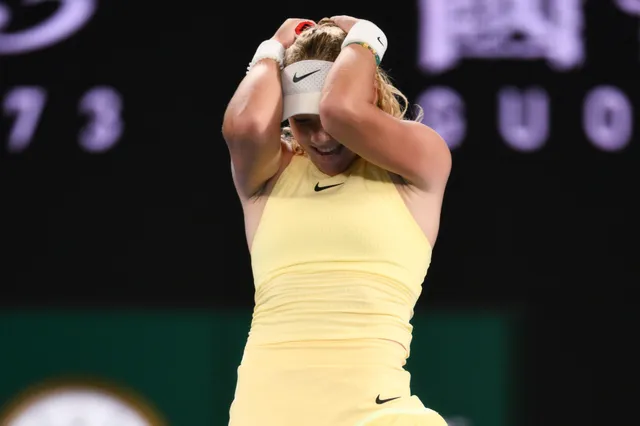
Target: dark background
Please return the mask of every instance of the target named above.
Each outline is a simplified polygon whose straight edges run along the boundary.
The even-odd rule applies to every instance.
[[[0,117],[0,220],[2,304],[8,307],[146,307],[212,309],[253,307],[253,287],[241,209],[231,182],[228,153],[221,135],[222,115],[259,42],[270,37],[287,17],[321,18],[341,13],[372,20],[385,30],[391,45],[382,64],[412,103],[429,87],[446,86],[458,92],[466,104],[467,134],[461,147],[453,149],[453,169],[445,199],[440,233],[417,312],[433,309],[503,310],[522,313],[526,323],[520,332],[523,394],[518,425],[628,424],[633,403],[630,392],[635,359],[629,350],[638,333],[631,328],[636,306],[630,290],[639,281],[634,269],[638,243],[634,237],[638,143],[637,129],[626,149],[608,153],[592,145],[583,130],[583,101],[595,86],[613,85],[629,98],[637,122],[640,61],[638,17],[621,10],[614,1],[584,1],[585,63],[562,73],[543,61],[464,59],[454,69],[433,75],[418,68],[419,17],[417,0],[376,4],[359,1],[230,3],[159,2],[101,1],[94,17],[79,33],[50,47],[25,54],[0,55],[0,99],[17,86],[39,86],[47,92],[47,102],[29,147],[16,154],[6,148],[13,119],[8,113]],[[550,133],[546,145],[537,152],[519,152],[506,145],[498,131],[497,96],[500,89],[542,87],[550,97]],[[77,109],[83,94],[97,86],[109,86],[122,96],[124,132],[116,145],[104,152],[90,153],[78,146],[78,134],[88,121]],[[3,2],[16,13],[7,33],[34,25],[55,12],[58,1],[27,7],[11,0]]]

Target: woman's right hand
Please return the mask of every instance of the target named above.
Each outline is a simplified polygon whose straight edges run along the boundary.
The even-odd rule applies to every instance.
[[[308,22],[315,27],[316,23],[312,20],[308,19],[290,18],[284,22],[276,32],[272,38],[272,39],[277,41],[281,43],[286,50],[288,48],[294,43],[297,36],[295,30],[300,23],[304,22]]]

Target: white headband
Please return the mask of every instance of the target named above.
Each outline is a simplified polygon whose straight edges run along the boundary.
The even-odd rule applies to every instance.
[[[317,60],[304,60],[292,64],[284,68],[281,73],[281,77],[283,92],[283,113],[282,122],[294,115],[303,114],[319,114],[319,107],[322,89],[327,75],[333,64],[332,62]]]

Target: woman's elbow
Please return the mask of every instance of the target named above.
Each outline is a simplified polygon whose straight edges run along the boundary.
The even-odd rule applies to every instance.
[[[264,138],[270,132],[270,124],[265,120],[251,119],[244,117],[229,117],[224,119],[222,129],[223,138],[229,143],[241,142],[249,140],[259,140]]]
[[[331,128],[339,127],[351,121],[355,115],[356,109],[350,103],[343,99],[337,99],[334,97],[326,97],[321,100],[319,110],[320,119],[324,129],[331,134]]]

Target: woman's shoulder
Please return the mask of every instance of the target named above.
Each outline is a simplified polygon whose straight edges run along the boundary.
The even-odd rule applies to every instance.
[[[282,140],[281,143],[281,153],[282,153],[278,170],[275,175],[270,178],[264,185],[258,196],[261,197],[268,197],[271,193],[276,183],[285,172],[289,170],[291,165],[295,162],[294,158],[301,156],[288,141]]]

